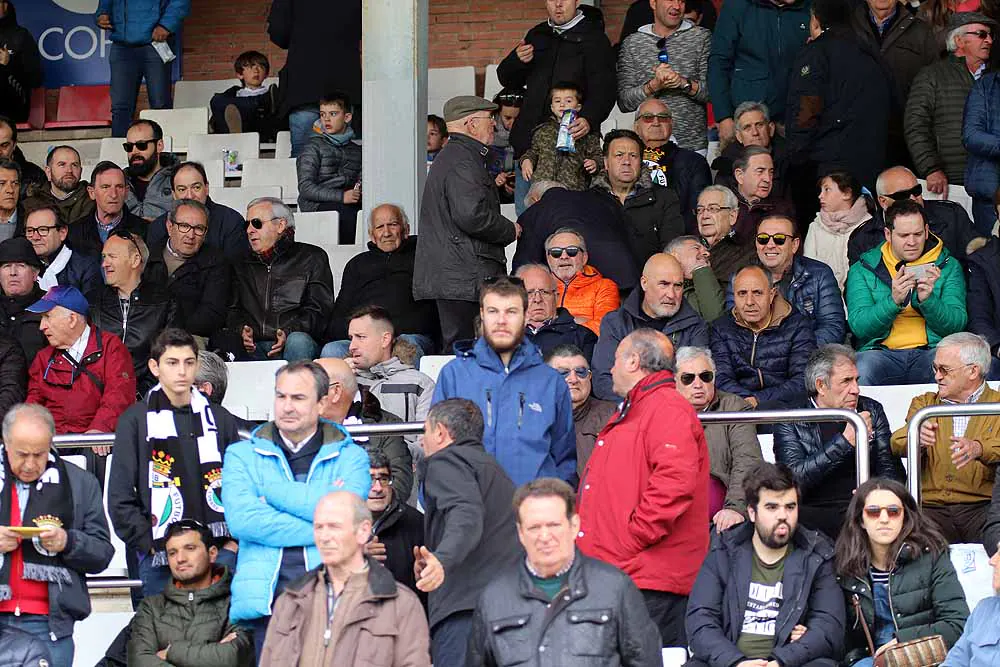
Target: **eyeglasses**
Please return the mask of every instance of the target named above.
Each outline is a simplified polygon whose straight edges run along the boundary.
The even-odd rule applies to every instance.
[[[883,511],[885,511],[890,519],[894,519],[900,517],[903,512],[903,508],[898,505],[878,506],[880,505],[869,505],[864,507],[864,513],[871,519],[877,519],[881,517]]]
[[[672,119],[672,114],[665,112],[658,113],[645,113],[640,115],[638,119],[646,123],[650,124],[657,120],[661,122],[665,122]]]
[[[932,369],[935,375],[939,374],[943,376],[947,376],[960,368],[976,365],[967,363],[968,364],[963,364],[955,368],[948,367],[935,364],[932,364]]]
[[[192,225],[185,223],[173,222],[171,223],[181,234],[186,234],[193,231],[196,236],[204,236],[207,232],[207,226],[203,225]]]
[[[908,189],[883,195],[895,201],[902,201],[914,197],[922,195],[922,187],[920,183],[919,183]]]
[[[578,379],[585,380],[592,376],[592,370],[586,367],[575,367],[577,368],[565,369],[556,369],[557,371],[563,378],[567,378],[571,374],[575,374]]]
[[[992,37],[991,31],[987,30],[975,30],[973,31],[966,31],[965,34],[968,35],[974,35],[983,40]]]
[[[715,215],[725,210],[732,210],[733,207],[713,205],[709,205],[707,206],[697,206],[694,210],[695,216],[700,216],[707,211],[711,215]]]
[[[552,247],[548,249],[548,255],[556,259],[561,258],[564,253],[570,258],[574,258],[584,250],[578,246],[568,246],[566,247]]]
[[[131,153],[135,147],[140,151],[145,151],[151,144],[155,143],[155,140],[140,140],[133,142],[124,142],[122,145],[125,151],[125,152]]]
[[[697,373],[699,374],[691,373],[683,373],[679,375],[679,379],[682,385],[687,386],[691,385],[694,381],[696,377],[704,383],[709,384],[713,382],[715,377],[715,372],[707,370]]]
[[[248,225],[258,230],[262,229],[264,224],[282,218],[276,217],[269,218],[271,219],[264,220],[260,218],[254,218],[247,221]]]
[[[43,238],[47,237],[52,230],[58,228],[57,224],[52,226],[28,227],[25,228],[25,236],[28,237],[32,236],[33,234]]]
[[[377,482],[384,487],[387,486],[393,486],[394,481],[391,475],[375,475],[371,478],[373,484]]]
[[[554,296],[556,294],[556,290],[534,289],[532,290],[528,290],[527,293],[529,300],[543,300],[546,298]]]
[[[776,246],[782,246],[789,240],[797,238],[796,236],[782,233],[772,234],[759,233],[756,237],[756,243],[761,246],[766,246],[772,239]]]

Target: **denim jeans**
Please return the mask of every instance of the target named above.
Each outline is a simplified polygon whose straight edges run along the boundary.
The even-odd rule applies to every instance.
[[[994,226],[997,221],[997,211],[991,199],[974,198],[972,206],[973,220],[974,225],[978,234],[988,237],[992,235],[992,231]]]
[[[151,45],[132,46],[116,43],[112,43],[109,54],[111,110],[112,114],[112,137],[125,137],[134,115],[141,82],[145,79],[150,107],[154,109],[166,109],[171,107],[171,64],[165,64]]]
[[[460,611],[452,614],[436,624],[431,631],[431,656],[433,665],[449,666],[453,665],[457,666],[464,665],[466,661],[469,638],[471,633],[473,612],[469,611]]]
[[[50,659],[49,664],[53,667],[73,667],[74,647],[72,635],[53,641],[50,633],[49,624],[47,616],[32,614],[23,614],[19,616],[9,613],[0,614],[0,624],[20,630],[38,638],[44,643],[48,651]]]
[[[417,353],[413,363],[414,367],[419,368],[419,360],[426,354],[432,354],[435,348],[433,340],[427,336],[420,334],[400,334],[398,338],[409,342],[416,346]],[[323,347],[319,357],[326,358],[346,358],[349,354],[350,340],[340,340],[327,343]]]
[[[931,366],[936,352],[932,349],[911,349],[907,350],[868,350],[859,352],[857,356],[857,365],[859,376],[859,384],[872,386],[883,385],[933,383],[935,378]]]
[[[312,128],[314,124],[319,118],[319,113],[318,106],[313,107],[305,107],[297,109],[291,112],[288,119],[289,125],[291,144],[291,157],[297,157],[306,143],[313,134]]]
[[[253,633],[255,650],[255,664],[259,665],[261,659],[266,636],[267,628],[270,620],[270,616],[265,616],[247,621],[246,624]]]
[[[289,362],[299,360],[311,360],[316,358],[319,346],[312,337],[303,332],[293,332],[288,334],[281,358]],[[272,358],[266,355],[274,345],[274,341],[257,341],[256,346],[256,353],[253,360],[267,360]]]

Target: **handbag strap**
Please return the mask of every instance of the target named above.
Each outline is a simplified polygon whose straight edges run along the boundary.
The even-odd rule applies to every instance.
[[[870,650],[870,654],[874,657],[876,653],[873,640],[867,623],[863,613],[858,595],[854,594],[852,597],[852,603],[865,636]]]

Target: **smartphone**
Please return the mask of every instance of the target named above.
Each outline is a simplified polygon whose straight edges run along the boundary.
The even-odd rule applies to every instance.
[[[929,268],[933,264],[929,263],[922,263],[924,264],[906,265],[906,269],[907,273],[913,275],[918,281],[924,278]]]

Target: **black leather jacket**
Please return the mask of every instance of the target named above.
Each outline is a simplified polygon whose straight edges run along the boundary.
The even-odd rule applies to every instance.
[[[467,662],[468,667],[477,667],[531,663],[540,666],[572,664],[576,667],[652,667],[662,665],[660,634],[649,616],[641,594],[628,576],[612,566],[584,555],[578,550],[568,573],[567,586],[551,603],[533,584],[523,561],[499,574],[485,589],[475,612]]]

